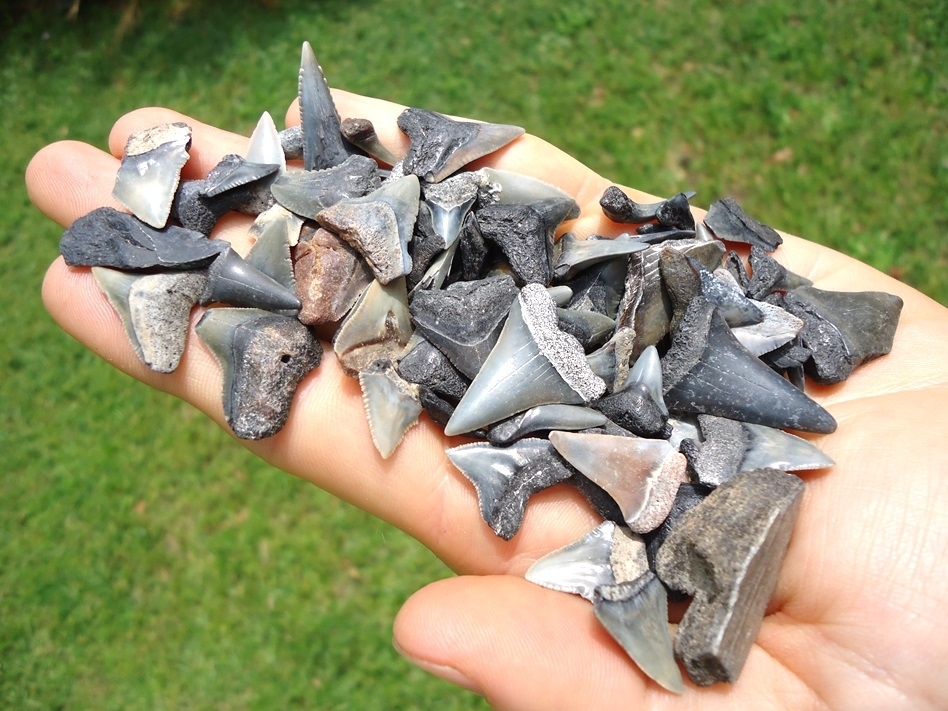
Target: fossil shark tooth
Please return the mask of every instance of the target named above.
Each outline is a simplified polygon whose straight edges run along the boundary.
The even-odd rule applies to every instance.
[[[519,173],[493,168],[486,167],[479,170],[474,174],[481,176],[478,202],[483,205],[498,203],[503,204],[529,204],[550,198],[573,202],[565,207],[565,219],[573,219],[579,216],[579,207],[571,195],[553,185],[541,180]]]
[[[412,265],[407,246],[411,239],[419,204],[420,186],[416,176],[408,175],[396,181],[387,181],[374,191],[362,197],[347,198],[319,212],[316,218],[321,225],[339,235],[359,251],[369,264],[377,280],[384,284],[411,272]]]
[[[702,298],[696,298],[686,310],[662,363],[665,402],[670,410],[708,414],[780,428],[788,428],[828,434],[835,430],[836,422],[828,412],[744,349],[732,334],[715,308]]]
[[[619,390],[634,383],[640,383],[644,386],[663,414],[668,416],[668,410],[664,402],[663,391],[661,361],[657,348],[653,345],[649,345],[642,350],[629,372],[626,381]]]
[[[382,144],[371,121],[363,118],[347,118],[342,120],[340,128],[343,137],[350,143],[381,162],[391,166],[395,165],[399,159],[388,149]]]
[[[673,230],[682,230],[693,231],[697,227],[690,206],[690,199],[697,193],[691,191],[679,193],[659,203],[655,216],[656,221],[653,232]]]
[[[457,241],[455,241],[445,250],[440,253],[431,263],[428,268],[411,291],[410,296],[417,290],[440,290],[450,273],[453,263],[454,257],[458,247]]]
[[[643,533],[653,530],[667,517],[673,503],[679,484],[686,480],[686,460],[664,440],[555,431],[550,433],[550,441],[559,453],[573,466],[608,492],[620,507],[626,522],[634,532]]]
[[[408,249],[412,264],[412,269],[405,279],[410,294],[415,291],[419,283],[423,278],[434,260],[445,251],[443,247],[443,238],[435,231],[430,207],[421,199],[413,230],[412,238],[408,245]]]
[[[554,403],[574,404],[587,403],[599,397],[605,391],[605,383],[590,369],[580,344],[572,337],[558,329],[555,304],[545,288],[538,284],[527,284],[512,303],[509,315],[497,342],[446,426],[445,433],[451,435],[469,432],[538,405]]]
[[[578,239],[571,233],[565,233],[560,241],[561,251],[554,268],[554,274],[559,278],[570,278],[582,269],[603,261],[629,255],[647,249],[649,245],[628,234],[624,234],[612,239],[590,237],[586,239]]]
[[[304,169],[309,170],[319,170],[332,167],[345,161],[350,156],[341,134],[341,122],[322,70],[309,43],[304,41],[302,46],[298,88],[303,148]]]
[[[662,283],[672,308],[671,318],[669,328],[671,332],[675,331],[688,306],[701,291],[701,285],[700,278],[691,265],[687,255],[678,250],[668,247],[663,247],[659,256],[659,266]]]
[[[411,318],[408,308],[405,281],[402,276],[385,285],[374,279],[366,289],[359,300],[342,322],[333,339],[334,350],[345,372],[352,377],[378,360],[397,361],[411,338],[412,332]]]
[[[323,210],[344,199],[366,196],[381,186],[381,179],[376,163],[367,157],[354,155],[337,165],[321,170],[299,171],[288,171],[276,177],[270,189],[277,202],[293,212],[303,217],[313,219]]]
[[[237,307],[257,308],[272,311],[298,311],[302,305],[294,290],[289,289],[247,262],[229,245],[207,269],[207,283],[201,298],[202,305],[217,302]]]
[[[271,278],[293,294],[297,293],[296,284],[291,256],[291,247],[286,222],[272,221],[262,229],[260,234],[248,253],[245,261],[250,266]],[[292,310],[297,312],[302,304]]]
[[[466,172],[457,174],[438,183],[424,184],[422,188],[424,200],[431,211],[434,231],[442,238],[441,248],[446,249],[455,243],[462,224],[478,195],[479,180],[475,174]]]
[[[195,330],[219,361],[223,377],[223,407],[226,420],[237,437],[244,439],[261,439],[277,433],[285,424],[296,388],[303,378],[320,363],[323,348],[303,325],[293,318],[256,309],[216,308],[207,310]]]
[[[741,473],[718,487],[702,502],[683,515],[657,553],[655,570],[664,584],[695,596],[679,626],[675,646],[676,655],[683,660],[689,675],[699,685],[709,685],[719,681],[734,681],[741,670],[762,623],[765,610],[775,589],[780,568],[800,506],[804,485],[796,476],[772,469],[759,469]]]
[[[718,239],[745,243],[757,246],[769,252],[773,252],[783,241],[782,237],[771,227],[759,222],[745,213],[736,201],[730,197],[726,197],[713,203],[703,221],[713,232]]]
[[[157,274],[133,274],[101,267],[92,267],[92,274],[121,318],[130,341],[141,361],[157,372],[170,373],[177,368],[186,345],[190,312],[204,287],[205,275],[199,271],[165,272]]]
[[[388,459],[399,445],[408,429],[417,423],[422,410],[418,386],[408,382],[399,375],[390,361],[379,361],[359,373],[359,381],[363,394],[363,399],[372,440],[383,459]]]
[[[741,423],[735,420],[709,415],[698,415],[698,421],[703,441],[699,444],[695,439],[682,442],[680,449],[689,461],[689,467],[699,482],[710,487],[718,486],[737,474],[748,446],[749,436]]]
[[[528,500],[532,495],[567,479],[572,475],[572,471],[558,456],[547,440],[526,437],[505,448],[498,448],[486,443],[475,443],[448,449],[446,453],[453,463],[475,486],[482,515],[497,535],[509,541],[520,529]]]
[[[763,249],[756,245],[752,245],[750,250],[749,263],[753,274],[746,282],[746,293],[751,299],[762,300],[768,295],[777,290],[783,291],[795,289],[802,286],[811,286],[812,282],[806,278],[791,272],[780,264]]]
[[[278,166],[278,171],[282,173],[286,170],[286,160],[279,133],[269,112],[264,110],[250,137],[244,157],[247,162],[259,164],[274,164]]]
[[[743,346],[753,355],[760,356],[784,345],[792,341],[800,332],[804,326],[804,322],[778,306],[763,301],[754,301],[755,306],[760,310],[764,317],[760,323],[742,326],[732,327],[732,333]]]
[[[573,294],[567,305],[570,308],[591,310],[616,320],[618,307],[622,297],[622,289],[628,268],[626,258],[617,258],[600,263],[579,272],[568,284]]]
[[[569,286],[562,285],[547,286],[547,292],[553,300],[558,309],[566,306],[572,298],[573,295],[572,290]]]
[[[708,301],[718,307],[719,311],[728,325],[732,327],[743,326],[760,323],[765,318],[762,310],[737,287],[736,283],[732,284],[717,278],[708,270],[696,260],[688,258],[691,266],[699,277],[701,292]]]
[[[473,213],[468,213],[461,226],[458,237],[460,257],[461,280],[475,280],[481,278],[483,269],[488,256],[489,251]]]
[[[206,180],[185,180],[180,183],[172,204],[171,216],[185,228],[209,236],[220,218],[228,212],[239,208],[244,196],[240,195],[236,197],[230,193],[225,193],[216,197],[210,198],[205,195]]]
[[[652,572],[647,570],[635,581],[614,585],[603,585],[598,588],[594,605],[595,614],[598,620],[647,676],[666,689],[675,693],[683,693],[684,685],[679,668],[675,660],[672,640],[669,628],[667,596],[664,586]]]
[[[559,326],[563,331],[571,334],[579,340],[585,350],[589,351],[601,347],[611,336],[615,327],[615,320],[594,311],[574,309],[557,308]]]
[[[62,236],[60,250],[66,263],[71,266],[100,266],[123,270],[142,270],[157,267],[176,270],[201,269],[213,261],[228,246],[223,242],[209,240],[201,233],[175,226],[157,230],[132,215],[107,207],[98,208],[75,220]]]
[[[306,326],[338,322],[349,311],[372,280],[371,271],[355,250],[334,234],[321,228],[307,230],[293,251],[293,266],[298,295],[302,305],[298,317]]]
[[[250,187],[259,182],[276,175],[279,169],[279,164],[262,164],[251,162],[237,154],[228,154],[212,170],[204,182],[203,193],[206,198],[214,198],[233,191],[235,195],[237,190],[242,189],[246,190],[246,195],[237,200],[240,207],[257,200],[250,194],[260,187],[266,195],[259,200],[270,202],[269,191],[269,180],[264,186]]]
[[[175,193],[179,183],[181,170],[189,158],[188,148],[191,142],[191,128],[186,124],[178,122],[160,125],[132,135],[127,142],[124,155],[117,173],[113,196],[145,223],[157,229],[163,228],[167,223]]]
[[[418,338],[416,333],[413,345],[398,363],[398,372],[407,381],[421,385],[439,395],[447,398],[456,403],[462,398],[469,384],[442,352],[424,338]]]
[[[556,404],[548,404],[535,407],[497,424],[489,430],[488,439],[491,444],[502,447],[532,432],[555,430],[582,430],[606,425],[607,417],[600,412],[591,408],[576,405]]]
[[[778,429],[746,423],[741,423],[748,437],[747,447],[739,466],[740,471],[764,468],[773,468],[788,472],[804,470],[819,469],[833,466],[835,462],[815,446],[806,440]]]
[[[587,355],[587,362],[594,373],[604,381],[607,386],[607,390],[612,390],[616,379],[617,368],[616,357],[616,338],[614,334],[613,337],[597,350]]]
[[[614,222],[629,224],[636,224],[648,222],[655,219],[659,206],[663,203],[638,203],[627,196],[618,186],[612,185],[606,189],[600,199],[600,205],[605,215]]]
[[[622,389],[599,399],[594,406],[613,422],[639,436],[646,437],[665,437],[668,416],[654,399],[646,386],[642,383],[632,382]]]
[[[506,205],[499,203],[482,207],[475,212],[478,227],[483,238],[491,241],[499,246],[520,282],[549,285],[553,277],[552,259],[555,225],[551,226],[544,219],[544,215],[527,204]]]
[[[298,244],[303,223],[303,219],[291,211],[278,204],[274,204],[270,208],[256,216],[248,231],[248,235],[252,243],[261,238],[264,232],[268,231],[274,223],[279,224],[285,235],[286,241],[292,249]]]
[[[457,121],[435,112],[417,108],[407,108],[397,118],[398,127],[411,139],[410,148],[403,162],[405,171],[416,175],[429,183],[439,182],[470,162],[497,150],[524,134],[524,128],[511,125]]]

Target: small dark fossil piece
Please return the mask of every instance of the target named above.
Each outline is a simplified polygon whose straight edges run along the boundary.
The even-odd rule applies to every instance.
[[[749,437],[741,423],[734,420],[708,415],[699,415],[698,420],[703,440],[700,444],[689,439],[682,442],[681,450],[688,460],[689,467],[700,483],[713,487],[721,484],[734,476],[738,472],[749,442]]]
[[[545,286],[550,284],[553,276],[552,260],[554,231],[556,227],[545,222],[541,213],[530,206],[521,204],[508,205],[499,203],[481,208],[475,214],[481,235],[497,244],[503,252],[521,283],[539,283]]]
[[[782,237],[772,228],[748,216],[734,199],[729,196],[713,203],[704,219],[705,224],[710,228],[719,239],[746,243],[757,246],[772,253],[782,242]]]
[[[388,165],[395,165],[399,159],[381,143],[376,132],[373,124],[370,120],[362,118],[346,118],[341,121],[341,132],[344,138],[352,144],[373,157]]]
[[[398,372],[405,380],[425,387],[437,395],[448,398],[456,404],[463,396],[467,388],[468,383],[442,352],[428,341],[419,337],[417,342],[407,354],[399,361]]]
[[[597,401],[594,406],[612,421],[637,435],[644,437],[662,437],[665,433],[668,417],[651,395],[646,385],[640,382],[633,382],[620,391],[604,397]]]

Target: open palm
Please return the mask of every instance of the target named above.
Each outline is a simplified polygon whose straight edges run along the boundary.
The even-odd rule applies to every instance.
[[[459,443],[424,416],[391,458],[383,462],[370,442],[358,382],[345,376],[328,348],[323,363],[299,387],[286,428],[267,440],[243,443],[268,461],[408,531],[462,575],[424,587],[407,602],[395,621],[395,644],[402,653],[431,672],[481,693],[499,709],[625,708],[790,708],[915,709],[948,707],[948,626],[944,613],[948,595],[948,506],[941,491],[948,468],[947,427],[940,411],[948,400],[948,309],[848,256],[788,235],[774,256],[792,271],[810,278],[821,288],[845,291],[879,290],[897,294],[906,302],[891,354],[864,366],[842,385],[808,390],[840,423],[836,433],[811,439],[838,464],[809,477],[800,514],[772,604],[738,683],[704,688],[689,685],[682,697],[672,695],[645,678],[595,619],[587,601],[526,583],[522,575],[536,558],[583,535],[599,522],[575,490],[560,485],[532,497],[521,531],[508,543],[496,537],[480,516],[474,489],[446,458],[444,449]],[[31,197],[40,209],[64,226],[95,207],[116,204],[110,193],[128,134],[165,122],[185,120],[195,132],[185,177],[201,178],[227,153],[243,153],[247,140],[164,109],[143,109],[119,119],[110,137],[111,154],[77,142],[56,143],[37,153],[26,174]],[[193,337],[176,373],[159,375],[140,363],[126,339],[122,325],[86,269],[69,268],[59,259],[49,269],[42,292],[48,309],[65,330],[120,369],[153,386],[187,400],[223,425],[220,373],[214,357]],[[568,227],[579,236],[619,233],[602,214],[597,201],[610,182],[543,141],[526,135],[482,163],[537,176],[572,193],[584,210]],[[383,142],[400,156],[408,144],[394,122],[402,106],[334,91],[341,116],[371,118]],[[231,215],[220,222],[214,236],[245,244],[249,218]],[[656,198],[629,190],[634,199],[653,202]],[[298,121],[294,106],[287,121]]]

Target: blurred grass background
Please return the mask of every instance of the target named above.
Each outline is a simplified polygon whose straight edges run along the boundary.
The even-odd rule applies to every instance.
[[[23,186],[23,170],[40,146],[65,137],[103,146],[114,118],[140,105],[164,105],[248,135],[263,109],[280,118],[295,92],[300,43],[310,40],[332,85],[424,108],[525,126],[618,182],[663,195],[694,188],[700,206],[730,193],[757,219],[854,255],[948,303],[948,49],[948,6],[942,0],[678,2],[516,3],[262,0],[231,5],[185,0],[5,4],[0,22],[0,423],[0,709],[485,708],[484,701],[411,668],[391,649],[391,618],[411,591],[450,572],[409,537],[258,461],[191,409],[122,376],[62,334],[43,311],[38,292],[45,265],[55,257],[61,230],[31,207]]]

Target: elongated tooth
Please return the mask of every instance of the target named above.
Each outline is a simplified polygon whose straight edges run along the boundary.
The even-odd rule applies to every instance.
[[[800,332],[803,328],[805,322],[778,306],[763,301],[755,301],[754,303],[764,316],[760,323],[742,326],[731,327],[732,333],[737,339],[752,355],[759,356],[768,353],[792,341]]]
[[[225,156],[209,173],[204,182],[203,195],[208,198],[214,198],[230,192],[230,198],[236,200],[239,206],[245,207],[247,203],[263,201],[269,202],[273,200],[269,195],[269,186],[279,169],[279,164],[263,164],[251,162],[234,153]],[[257,199],[253,194],[256,190],[265,194]],[[243,196],[236,198],[238,194]]]
[[[201,297],[201,304],[219,302],[238,307],[258,308],[273,311],[298,311],[302,304],[295,293],[245,261],[234,249],[228,246],[207,270],[207,285]]]
[[[698,420],[703,441],[699,444],[695,439],[682,442],[681,451],[688,458],[690,467],[700,483],[710,487],[718,486],[738,473],[743,458],[747,449],[749,437],[741,423],[734,420],[708,415],[699,415]]]
[[[653,530],[666,518],[671,509],[679,483],[686,480],[686,462],[684,457],[673,449],[666,441],[593,434],[584,434],[554,431],[550,433],[550,441],[559,453],[578,470],[608,492],[619,506],[627,523],[634,532],[644,533]]]
[[[765,610],[773,594],[792,530],[799,511],[804,485],[796,476],[772,469],[758,469],[739,474],[713,491],[705,500],[684,514],[658,551],[656,562],[657,575],[666,585],[695,596],[679,625],[675,646],[676,655],[682,659],[691,678],[699,685],[736,680],[761,626]]]
[[[286,171],[286,160],[280,136],[269,112],[264,111],[250,137],[247,150],[244,157],[249,163],[264,164],[277,164],[279,172]]]
[[[419,204],[420,185],[416,176],[410,175],[395,181],[387,181],[374,191],[362,197],[344,199],[318,213],[316,219],[324,227],[336,233],[358,250],[365,258],[378,280],[384,284],[411,272],[411,260],[407,246],[411,239]]]
[[[527,284],[513,303],[507,320],[496,344],[461,401],[445,429],[446,434],[453,435],[472,431],[537,405],[555,403],[574,404],[587,403],[599,397],[605,391],[605,383],[591,371],[579,342],[557,328],[556,308],[545,288],[538,284]]]
[[[418,386],[408,382],[399,376],[391,362],[378,360],[375,364],[359,373],[359,381],[363,394],[363,399],[372,440],[383,459],[388,459],[399,445],[408,429],[415,425],[422,410]]]
[[[123,158],[117,173],[113,196],[145,223],[159,229],[165,227],[180,178],[181,169],[189,158],[188,149],[191,142],[191,128],[185,123],[168,123],[129,136]]]
[[[290,242],[285,222],[277,221],[272,221],[264,227],[246,257],[247,264],[271,278],[292,293],[296,294],[296,283],[291,256]]]
[[[554,430],[582,430],[604,425],[608,418],[600,412],[591,408],[574,405],[556,404],[548,404],[535,407],[496,425],[489,431],[488,438],[492,445],[503,446],[531,432]]]
[[[696,298],[686,311],[662,364],[665,402],[670,410],[708,414],[775,427],[825,433],[834,431],[837,423],[827,411],[749,353],[740,345],[714,307],[701,298]]]
[[[321,170],[299,171],[287,171],[276,178],[270,188],[275,199],[286,208],[303,217],[314,219],[323,210],[346,198],[362,197],[379,188],[381,184],[378,168],[374,161],[363,156],[351,156],[340,164]]]
[[[625,385],[630,385],[634,383],[640,383],[645,387],[663,414],[668,415],[668,410],[664,402],[661,361],[657,349],[654,345],[649,345],[641,351],[633,366],[629,371]]]
[[[333,340],[334,350],[345,372],[353,377],[370,366],[377,360],[389,360],[396,363],[412,336],[412,325],[407,303],[407,294],[404,278],[399,278],[385,285],[375,280],[366,288],[357,304],[353,307],[340,326]]]
[[[572,205],[567,210],[565,219],[573,219],[579,216],[579,207],[568,193],[544,181],[519,173],[486,167],[475,172],[480,178],[479,203],[484,205],[496,203],[505,204],[528,204],[551,198],[572,201]]]
[[[617,186],[613,185],[607,188],[600,199],[600,205],[605,215],[614,222],[630,224],[638,224],[648,222],[655,219],[658,209],[663,203],[639,203],[631,199]]]
[[[423,184],[423,198],[431,210],[434,230],[442,239],[442,249],[446,249],[456,241],[462,224],[477,197],[480,181],[475,173],[464,172],[446,179],[439,183]]]
[[[309,170],[319,170],[332,167],[345,161],[349,156],[341,132],[341,122],[324,75],[310,44],[304,41],[302,47],[299,80],[299,100],[303,145],[304,169]]]
[[[498,448],[486,443],[476,443],[448,449],[446,453],[458,469],[474,484],[483,518],[500,538],[508,541],[516,534],[522,523],[528,499],[534,494],[569,478],[573,472],[557,455],[546,439],[525,438],[505,448]]]
[[[683,693],[684,685],[679,668],[674,657],[672,638],[669,630],[667,596],[664,586],[651,571],[645,571],[636,581],[615,585],[603,585],[598,588],[594,608],[596,617],[645,674],[666,689],[675,693]]]
[[[346,118],[341,121],[341,132],[344,138],[352,144],[364,151],[369,155],[385,164],[392,166],[396,164],[399,159],[380,142],[373,124],[370,120],[362,118]]]
[[[261,439],[277,433],[285,424],[293,397],[299,382],[319,364],[323,350],[319,343],[297,319],[256,309],[218,308],[207,311],[196,327],[196,332],[212,351],[220,364],[224,381],[222,397],[225,418],[236,435],[243,439]]]
[[[778,429],[746,423],[741,423],[749,438],[747,448],[739,467],[740,471],[745,471],[762,468],[773,468],[789,472],[803,470],[818,469],[833,466],[835,462],[811,443],[806,440]]]
[[[628,234],[623,234],[613,239],[597,238],[578,239],[571,233],[565,233],[560,241],[561,252],[554,268],[554,274],[559,278],[570,278],[580,270],[606,260],[629,255],[649,248],[648,243],[643,242]]]
[[[612,554],[614,537],[618,528],[612,521],[606,521],[581,538],[538,559],[528,570],[525,575],[526,580],[554,590],[580,595],[591,602],[595,599],[595,590],[603,585],[612,585],[616,583],[610,559]]]
[[[439,182],[470,162],[495,151],[524,134],[524,128],[510,125],[456,121],[438,113],[416,108],[408,108],[397,119],[398,127],[407,134],[411,142],[409,150],[403,162],[406,173],[412,173],[430,183]]]
[[[729,196],[713,203],[703,221],[714,233],[718,239],[746,243],[757,246],[769,252],[773,252],[783,241],[782,237],[772,228],[748,216],[735,200]]]

